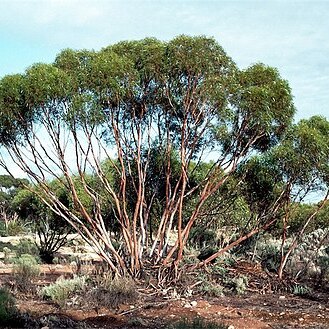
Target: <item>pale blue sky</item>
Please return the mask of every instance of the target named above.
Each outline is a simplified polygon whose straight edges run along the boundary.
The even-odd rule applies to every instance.
[[[282,76],[289,81],[292,88],[298,113],[296,119],[305,118],[315,114],[321,114],[329,118],[329,1],[257,0],[204,1],[190,0],[143,1],[69,0],[0,0],[0,77],[13,73],[23,72],[25,68],[36,62],[52,62],[59,51],[64,48],[89,48],[98,49],[121,40],[140,39],[151,35],[162,40],[168,40],[179,34],[198,35],[202,34],[215,37],[242,69],[255,62],[261,62],[278,68]]]

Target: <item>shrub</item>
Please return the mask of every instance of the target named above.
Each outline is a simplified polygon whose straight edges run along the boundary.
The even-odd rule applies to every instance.
[[[183,264],[188,264],[186,265],[194,264],[198,262],[198,260],[197,256],[199,255],[200,251],[192,246],[191,246],[184,248],[184,253]]]
[[[11,249],[7,248],[9,247],[5,247],[3,248],[4,258],[4,263],[6,264],[10,263],[11,259],[10,258],[12,252]]]
[[[322,229],[318,229],[304,236],[300,244],[297,246],[289,260],[286,267],[286,271],[287,271],[292,275],[301,277],[305,279],[310,278],[322,278],[326,268],[325,259],[329,256],[326,248],[329,243],[329,229],[324,230]]]
[[[66,304],[70,297],[75,293],[81,292],[86,288],[87,284],[86,282],[87,278],[84,276],[76,276],[72,279],[66,279],[62,277],[58,278],[55,283],[49,285],[44,287],[39,291],[39,295],[44,299],[48,299],[62,307]]]
[[[201,226],[200,227],[196,227],[191,230],[191,233],[189,238],[189,242],[199,248],[204,248],[208,246],[212,246],[217,244],[217,235],[215,231],[211,229],[205,228]]]
[[[301,296],[306,295],[311,292],[311,291],[310,287],[306,286],[307,285],[295,284],[292,289],[292,291],[294,295],[298,295]]]
[[[266,235],[264,235],[260,240],[257,249],[258,256],[260,257],[263,268],[265,268],[269,271],[272,272],[276,272],[280,264],[281,257],[280,250],[281,246],[281,242],[280,240],[276,240]]]
[[[227,252],[222,255],[221,256],[221,257],[216,259],[215,264],[217,267],[218,265],[219,264],[224,264],[224,266],[226,266],[230,267],[235,265],[237,261],[237,256],[233,253]]]
[[[321,273],[320,278],[323,283],[329,283],[329,250],[327,251],[326,252],[327,256],[320,256],[319,259],[319,265]]]
[[[0,223],[0,236],[7,236],[6,227],[5,222],[1,220]]]
[[[137,299],[138,295],[136,288],[135,282],[131,278],[125,277],[116,277],[113,279],[109,277],[105,277],[89,294],[89,299],[92,304],[109,308],[117,308],[120,304],[133,303]]]
[[[216,262],[211,268],[211,272],[212,274],[217,276],[221,278],[225,278],[228,272],[228,269],[225,267],[220,262]]]
[[[23,222],[18,219],[15,218],[15,219],[9,221],[5,229],[4,235],[9,236],[15,236],[20,235],[26,233],[26,228]]]
[[[28,254],[34,256],[38,261],[38,257],[39,253],[37,245],[31,240],[26,238],[22,238],[24,239],[20,239],[19,243],[16,247],[16,257],[20,257],[25,254]]]
[[[248,282],[248,281],[247,277],[243,276],[239,276],[239,277],[232,279],[231,282],[233,288],[236,293],[240,295],[240,294],[244,294],[247,288]]]
[[[221,285],[217,284],[214,284],[210,282],[203,282],[205,283],[201,284],[198,290],[201,293],[210,297],[220,297],[224,295],[224,289]]]
[[[32,282],[40,273],[40,267],[36,259],[32,256],[28,254],[23,254],[18,258],[14,260],[13,273],[17,288],[22,291],[26,291],[30,290],[32,286]]]
[[[207,322],[198,316],[191,321],[186,319],[181,320],[173,325],[172,325],[166,328],[168,329],[226,329],[229,327],[223,323]]]
[[[13,297],[7,289],[1,288],[0,289],[0,326],[4,326],[9,324],[16,316],[17,314],[17,310],[15,305],[15,301]]]

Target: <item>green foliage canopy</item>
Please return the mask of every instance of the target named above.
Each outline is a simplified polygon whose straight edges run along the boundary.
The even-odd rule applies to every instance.
[[[7,76],[0,80],[0,141],[16,162],[42,189],[42,196],[53,211],[67,220],[91,242],[114,270],[116,263],[124,269],[124,261],[114,247],[104,223],[104,206],[112,206],[125,243],[125,250],[130,256],[130,272],[138,272],[147,242],[150,213],[156,208],[159,218],[151,255],[158,244],[160,256],[166,250],[167,236],[174,222],[178,229],[177,241],[167,257],[179,249],[177,259],[180,259],[190,231],[207,200],[219,190],[239,165],[253,155],[270,150],[284,137],[286,129],[290,126],[295,110],[289,85],[274,68],[259,63],[241,71],[215,40],[204,36],[192,37],[183,35],[166,42],[151,38],[135,41],[120,42],[98,51],[66,49],[57,56],[53,64],[34,64],[24,74]],[[69,193],[70,206],[58,197],[49,181],[50,176]],[[108,160],[113,174],[104,173],[104,158]],[[205,163],[210,152],[215,158],[209,166]],[[152,197],[156,189],[161,188],[158,198]],[[161,207],[155,203],[161,199]],[[160,185],[154,178],[161,180]]]

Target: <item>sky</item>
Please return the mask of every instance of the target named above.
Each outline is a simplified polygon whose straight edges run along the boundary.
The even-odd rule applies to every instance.
[[[110,0],[0,0],[0,78],[8,74],[23,73],[26,68],[37,62],[51,63],[62,49],[68,48],[79,49],[93,49],[97,50],[122,40],[133,40],[152,37],[167,41],[181,34],[194,35],[204,35],[215,38],[242,70],[258,61],[277,68],[283,78],[288,80],[292,90],[297,111],[295,121],[317,114],[329,117],[329,1],[305,0],[231,0],[227,1],[215,0],[125,0],[118,1]],[[17,170],[17,176],[24,175]]]
[[[259,0],[232,0],[228,1],[214,0],[141,0],[121,1],[99,0],[0,0],[0,78],[7,74],[24,72],[27,67],[37,62],[51,63],[60,51],[65,48],[84,49],[98,49],[123,40],[140,39],[151,36],[163,40],[169,40],[180,34],[195,35],[204,35],[213,37],[219,42],[240,68],[245,68],[254,63],[259,62],[278,68],[283,78],[288,80],[292,89],[297,110],[296,121],[317,114],[329,117],[329,26],[329,1]]]

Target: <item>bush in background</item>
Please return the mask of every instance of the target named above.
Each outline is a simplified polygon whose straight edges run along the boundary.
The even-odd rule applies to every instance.
[[[326,275],[327,263],[329,263],[329,230],[328,228],[324,230],[320,228],[304,236],[302,241],[297,247],[294,251],[286,267],[286,271],[294,276],[304,278],[325,278]]]
[[[0,229],[0,236],[16,236],[24,234],[27,232],[27,229],[23,221],[22,221],[17,218],[14,218],[9,221],[8,221],[7,225],[3,222],[1,222]]]
[[[38,248],[35,242],[30,239],[25,238],[21,238],[23,239],[20,239],[19,243],[16,247],[16,257],[18,258],[25,254],[28,254],[32,256],[37,260],[39,260],[39,253]]]

